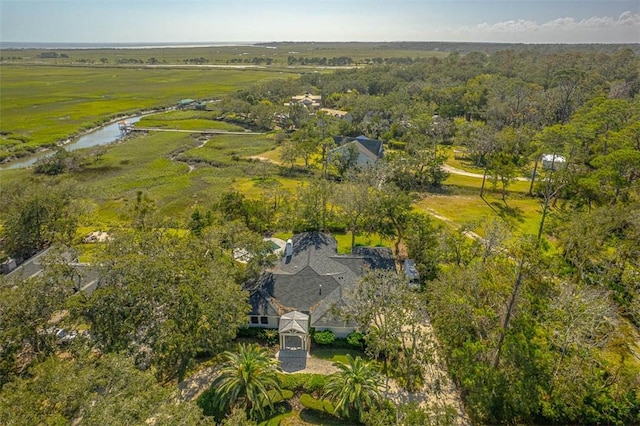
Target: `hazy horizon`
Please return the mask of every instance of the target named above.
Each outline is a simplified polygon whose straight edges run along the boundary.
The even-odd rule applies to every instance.
[[[552,44],[615,43],[640,43],[640,0],[561,0],[557,1],[501,0],[452,1],[436,0],[398,0],[394,1],[372,0],[240,0],[236,1],[222,0],[129,0],[0,0],[0,42],[31,43],[129,43],[148,44],[171,43],[232,43],[241,44],[269,42],[382,42],[411,41]]]

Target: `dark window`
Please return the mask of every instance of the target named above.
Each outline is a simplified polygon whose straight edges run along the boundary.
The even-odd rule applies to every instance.
[[[263,316],[261,317],[260,318],[260,323],[263,324],[268,324],[268,318],[264,316]]]
[[[258,324],[258,317],[256,316],[251,316],[250,319],[251,324]]]

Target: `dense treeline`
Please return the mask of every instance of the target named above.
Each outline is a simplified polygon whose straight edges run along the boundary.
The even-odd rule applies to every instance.
[[[607,53],[611,51],[611,45],[607,44],[514,44],[479,42],[431,42],[410,41],[406,42],[342,42],[338,43],[326,42],[292,42],[258,43],[257,46],[276,47],[291,50],[314,50],[318,51],[329,50],[339,47],[345,50],[373,47],[377,50],[412,50],[433,52],[434,51],[466,53],[473,52],[480,52],[488,54],[492,54],[507,50],[512,50],[518,52],[524,51],[542,55],[546,54],[571,52],[592,53],[603,52]],[[637,44],[618,44],[617,47],[632,49],[637,53],[640,49]]]

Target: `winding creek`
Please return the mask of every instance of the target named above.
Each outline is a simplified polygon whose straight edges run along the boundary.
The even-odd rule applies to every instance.
[[[65,150],[72,151],[112,143],[118,140],[122,135],[117,123],[124,120],[119,120],[107,124],[96,129],[82,136],[70,143],[64,145]],[[53,151],[47,150],[28,157],[12,161],[5,164],[0,164],[0,170],[6,170],[30,167],[41,158],[52,155]],[[131,124],[138,122],[144,116],[149,115],[149,113],[137,116],[131,117],[124,119]]]

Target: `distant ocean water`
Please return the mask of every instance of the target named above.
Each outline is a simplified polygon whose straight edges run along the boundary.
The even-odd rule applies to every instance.
[[[10,42],[0,41],[0,49],[130,49],[173,48],[196,47],[214,47],[237,46],[251,46],[259,42],[153,42],[119,43],[72,43],[50,42]]]

